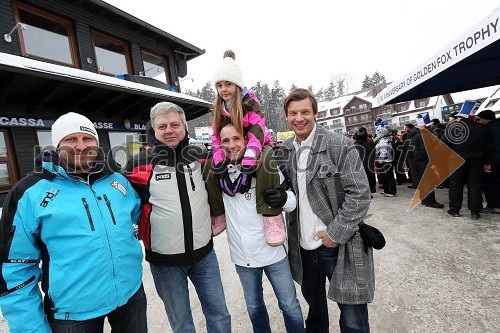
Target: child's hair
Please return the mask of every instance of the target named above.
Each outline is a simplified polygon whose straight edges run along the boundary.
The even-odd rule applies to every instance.
[[[239,133],[243,135],[243,114],[242,97],[243,81],[240,69],[235,60],[235,53],[231,50],[224,51],[224,53],[222,62],[216,68],[214,76],[214,82],[217,88],[217,83],[221,81],[229,81],[236,85],[236,94],[231,104],[230,116],[231,122]],[[224,118],[221,114],[222,108],[224,101],[217,92],[216,98],[213,111],[214,123],[214,128],[216,136],[220,136],[220,131],[225,124],[222,123]]]
[[[238,85],[236,88],[236,94],[231,104],[230,118],[233,125],[238,132],[243,135],[243,115],[242,96],[242,92]],[[213,111],[214,125],[215,134],[220,137],[220,131],[225,124],[222,123],[223,119],[222,113],[222,109],[224,101],[221,96],[217,93]]]

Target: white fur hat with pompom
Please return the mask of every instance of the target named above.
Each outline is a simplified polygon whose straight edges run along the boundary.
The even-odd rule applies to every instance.
[[[238,65],[235,60],[235,54],[232,50],[228,50],[224,52],[223,60],[217,65],[214,73],[213,78],[214,85],[221,81],[229,81],[239,86],[242,90],[244,87],[244,83],[241,71]]]

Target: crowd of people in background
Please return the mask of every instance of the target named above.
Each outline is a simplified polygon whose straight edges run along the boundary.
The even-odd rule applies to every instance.
[[[423,174],[428,167],[444,170],[448,167],[441,161],[430,160],[428,151],[435,147],[437,143],[430,144],[425,142],[421,131],[428,131],[435,137],[463,159],[463,163],[455,170],[450,170],[450,176],[435,186],[439,189],[449,189],[449,215],[459,217],[462,206],[464,185],[467,185],[467,206],[473,220],[481,218],[481,213],[496,214],[500,213],[500,178],[499,174],[500,152],[500,121],[492,110],[483,110],[474,116],[466,113],[453,112],[445,124],[438,119],[429,119],[428,113],[417,118],[417,125],[406,123],[400,136],[399,131],[380,119],[376,121],[374,135],[368,133],[366,128],[361,127],[351,136],[359,153],[370,184],[371,193],[376,193],[376,179],[378,178],[379,188],[383,190],[381,194],[390,198],[397,194],[397,185],[407,184],[408,188],[417,189]],[[435,192],[431,192],[420,200],[424,206],[439,209],[444,208],[444,204],[437,202]],[[483,206],[483,194],[487,205]]]

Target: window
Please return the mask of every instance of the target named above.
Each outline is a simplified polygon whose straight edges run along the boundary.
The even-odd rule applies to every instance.
[[[134,155],[140,151],[143,145],[139,138],[140,133],[134,132],[109,132],[109,137],[111,149],[112,156],[114,160],[122,166],[125,166],[130,157]]]
[[[92,39],[99,73],[110,75],[124,74],[131,73],[128,52],[128,47],[126,43],[119,40],[98,32],[92,30]]]
[[[497,98],[498,99],[494,99],[490,100],[490,101],[486,106],[486,108],[492,107],[499,99]]]
[[[71,22],[35,8],[24,4],[15,3],[16,13],[16,19],[27,26],[26,31],[18,28],[20,39],[21,52],[23,56],[35,58],[70,66],[79,67],[78,59],[73,36],[73,30]]]
[[[142,56],[144,71],[145,76],[154,78],[166,83],[169,83],[169,77],[167,68],[165,58],[157,54],[148,51],[142,50]]]
[[[326,111],[321,111],[323,112],[318,112],[318,118],[322,118],[326,116]]]
[[[359,104],[359,109],[362,111],[366,111],[367,109],[367,105],[368,104],[364,103],[360,105]]]
[[[360,114],[361,121],[366,122],[364,121],[369,121],[370,119],[370,115],[368,114],[362,114],[361,116]]]
[[[400,123],[404,122],[408,122],[410,118],[409,116],[404,116],[406,117],[399,117],[399,121]]]
[[[382,111],[382,114],[391,114],[391,111],[389,107],[386,107],[388,108],[384,108]]]
[[[0,191],[4,191],[8,190],[18,181],[17,168],[14,155],[12,146],[10,145],[9,134],[8,130],[0,130]]]
[[[334,109],[330,109],[330,114],[331,116],[336,115],[338,115],[340,112],[340,108],[336,108]]]
[[[340,125],[341,123],[341,119],[334,119],[332,122],[333,125]]]
[[[38,130],[36,131],[38,142],[39,147],[42,150],[48,149],[49,151],[52,147],[53,149],[52,144],[51,131],[49,130]],[[37,153],[41,152],[40,151],[39,149],[36,153]]]
[[[400,105],[399,107],[398,105],[399,112],[403,112],[407,110],[407,109],[406,105]]]
[[[334,133],[342,134],[343,133],[343,129],[336,129],[335,128]]]
[[[419,100],[417,104],[417,107],[422,108],[420,107],[425,107],[426,105],[426,101],[424,100]]]

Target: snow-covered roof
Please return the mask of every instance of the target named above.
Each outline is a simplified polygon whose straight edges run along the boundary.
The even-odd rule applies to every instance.
[[[49,76],[64,81],[77,81],[82,84],[95,85],[106,87],[113,90],[124,91],[162,98],[173,101],[178,100],[201,106],[210,107],[211,103],[195,97],[184,94],[125,80],[79,69],[53,64],[0,52],[0,70],[7,67],[9,71],[24,73],[29,72],[30,75],[37,74],[41,76]]]

